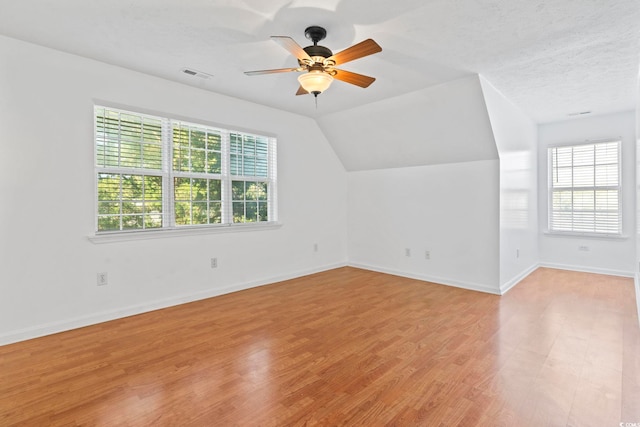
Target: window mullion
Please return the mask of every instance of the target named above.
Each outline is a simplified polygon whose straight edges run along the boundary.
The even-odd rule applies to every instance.
[[[222,224],[229,224],[233,223],[232,210],[232,197],[230,171],[230,136],[228,131],[221,132],[221,160],[222,158],[221,167],[221,196],[222,206],[221,208]]]
[[[553,172],[554,168],[557,166],[557,148],[548,151],[548,184],[548,194],[547,201],[548,205],[547,214],[547,223],[549,229],[554,229],[554,223],[555,219],[554,210],[554,195],[555,185],[554,185],[557,181],[557,171],[556,174],[556,178],[554,181]]]
[[[575,189],[574,185],[575,181],[574,182],[575,177],[574,173],[575,171],[574,167],[575,155],[575,151],[573,147],[571,150],[571,208],[571,229],[575,229],[575,202],[574,204],[575,196]]]
[[[119,226],[122,231],[123,228],[123,211],[124,213],[123,204],[123,177],[120,173],[119,178]]]
[[[267,201],[268,217],[270,221],[277,221],[278,217],[277,200],[277,172],[276,168],[277,158],[277,152],[275,140],[269,137],[268,162],[268,174],[267,172],[268,180],[268,194]]]
[[[173,130],[171,120],[167,119],[162,119],[162,138],[163,178],[163,222],[166,227],[175,227],[175,217],[174,212],[175,206],[174,193],[174,182],[172,174],[173,168]]]

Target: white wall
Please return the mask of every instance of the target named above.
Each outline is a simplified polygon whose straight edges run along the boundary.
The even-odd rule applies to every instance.
[[[10,39],[0,36],[0,258],[0,343],[18,340],[172,304],[293,277],[345,264],[347,260],[346,230],[347,174],[314,120],[306,118]],[[103,100],[136,108],[273,134],[278,136],[279,212],[283,227],[266,231],[212,234],[101,244],[93,244],[86,238],[94,232],[93,100]],[[96,272],[108,272],[108,286],[96,287]],[[219,267],[211,270],[208,259],[218,257]],[[318,252],[313,251],[314,242],[318,244]]]
[[[363,268],[499,294],[499,169],[498,154],[478,74],[320,118],[319,124],[349,173],[348,229],[349,263]],[[430,259],[426,260],[425,251],[430,251]],[[405,256],[407,248],[412,256]]]
[[[348,214],[349,262],[355,266],[450,285],[494,293],[500,293],[498,260],[499,248],[499,165],[497,159],[471,162],[353,172],[348,174],[349,190]],[[430,251],[430,260],[425,259],[426,250]],[[410,251],[410,258],[404,254],[407,247]]]
[[[318,119],[319,125],[340,158],[347,171],[354,171],[468,162],[472,161],[498,159],[497,152],[478,75],[475,75],[361,106],[357,108],[324,116]]]
[[[537,153],[537,125],[505,97],[485,79],[481,77],[482,88],[500,160],[500,288],[503,293],[516,284],[537,267],[539,256],[538,252]]]
[[[539,247],[541,264],[552,267],[628,276],[632,276],[635,269],[635,167],[635,115],[633,111],[607,115],[581,118],[555,123],[543,124],[539,126],[538,170],[539,200]],[[579,142],[587,140],[600,140],[610,138],[622,138],[622,199],[623,239],[615,239],[555,236],[543,233],[548,229],[547,148],[552,144]],[[588,247],[588,251],[578,250],[582,246]]]

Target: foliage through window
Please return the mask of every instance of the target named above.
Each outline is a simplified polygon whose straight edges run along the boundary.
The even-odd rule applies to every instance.
[[[548,149],[549,167],[549,228],[551,232],[591,233],[601,235],[621,235],[620,170],[620,140],[576,145],[552,147]]]
[[[274,138],[221,129],[155,116],[95,106],[95,134],[97,189],[97,207],[96,230],[100,232],[173,228],[187,226],[275,222],[276,218],[276,142]]]

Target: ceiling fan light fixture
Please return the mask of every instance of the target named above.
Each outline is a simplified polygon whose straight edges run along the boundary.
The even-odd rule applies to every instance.
[[[297,78],[300,84],[308,93],[312,93],[316,96],[324,91],[329,88],[333,80],[332,76],[322,71],[310,71],[310,72],[302,74]]]
[[[302,72],[298,79],[300,86],[295,95],[313,94],[317,102],[317,96],[329,88],[334,78],[359,87],[366,88],[374,82],[375,78],[335,68],[336,66],[380,52],[382,48],[372,39],[368,39],[347,48],[335,54],[329,49],[317,43],[326,37],[326,30],[318,26],[310,26],[305,31],[305,36],[314,42],[312,46],[302,47],[289,36],[271,36],[271,39],[279,44],[297,59],[298,67],[250,71],[244,72],[248,76],[290,72]]]

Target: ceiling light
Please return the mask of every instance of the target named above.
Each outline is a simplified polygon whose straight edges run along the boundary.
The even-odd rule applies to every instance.
[[[303,89],[317,97],[317,95],[323,92],[328,89],[331,84],[333,80],[332,76],[322,71],[313,70],[307,73],[301,74],[298,78],[298,80]]]

